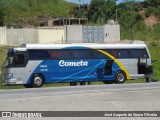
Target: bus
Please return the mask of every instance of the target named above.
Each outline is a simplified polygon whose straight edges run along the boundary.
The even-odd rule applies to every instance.
[[[16,48],[9,48],[3,67],[3,76],[2,85],[10,85],[23,84],[27,87],[40,87],[44,84],[51,83],[70,82],[88,82],[101,81],[105,84],[116,82],[114,83],[123,83],[127,80],[142,78],[149,78],[153,72],[153,68],[151,64],[151,56],[148,49],[146,44],[143,42],[135,42],[126,44],[119,43],[117,44],[92,43],[62,44],[24,44]]]

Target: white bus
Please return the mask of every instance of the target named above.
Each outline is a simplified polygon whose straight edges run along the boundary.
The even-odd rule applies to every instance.
[[[146,43],[138,43],[134,42],[129,44],[94,44],[96,43],[86,44],[83,43],[79,44],[24,44],[17,48],[10,48],[8,52],[4,63],[3,70],[3,84],[6,85],[24,84],[27,87],[40,87],[44,84],[48,83],[67,82],[85,82],[102,81],[106,84],[115,82],[116,83],[123,83],[127,80],[141,78],[149,78],[153,72],[153,68],[151,64],[151,57],[148,49]]]

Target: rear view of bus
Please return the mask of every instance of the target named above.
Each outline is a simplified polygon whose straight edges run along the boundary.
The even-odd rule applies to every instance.
[[[50,83],[69,82],[86,82],[103,81],[104,84],[111,83],[123,83],[127,80],[135,79],[140,78],[145,78],[149,79],[153,72],[153,68],[151,64],[151,57],[148,49],[146,44],[133,42],[129,44],[83,44],[85,43],[77,44],[27,44],[23,45],[18,48],[13,48],[9,49],[8,53],[7,53],[3,68],[3,85],[10,85],[23,84],[27,87],[40,87],[44,84]]]

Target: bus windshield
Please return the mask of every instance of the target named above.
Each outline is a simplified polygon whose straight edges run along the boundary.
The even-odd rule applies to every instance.
[[[4,62],[4,67],[8,67],[13,65],[14,61],[13,63],[13,56],[7,56]]]
[[[14,62],[13,63],[14,57],[14,52],[10,50],[9,50],[6,56],[4,63],[4,67],[8,67],[12,66]]]

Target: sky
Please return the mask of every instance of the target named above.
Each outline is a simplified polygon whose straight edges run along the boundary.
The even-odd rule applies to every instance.
[[[91,0],[65,0],[67,1],[79,4],[79,3],[83,4],[84,1],[84,4],[89,3],[90,3]],[[126,0],[118,0],[117,4],[118,3],[125,1]],[[138,1],[145,1],[143,0],[135,0]]]

